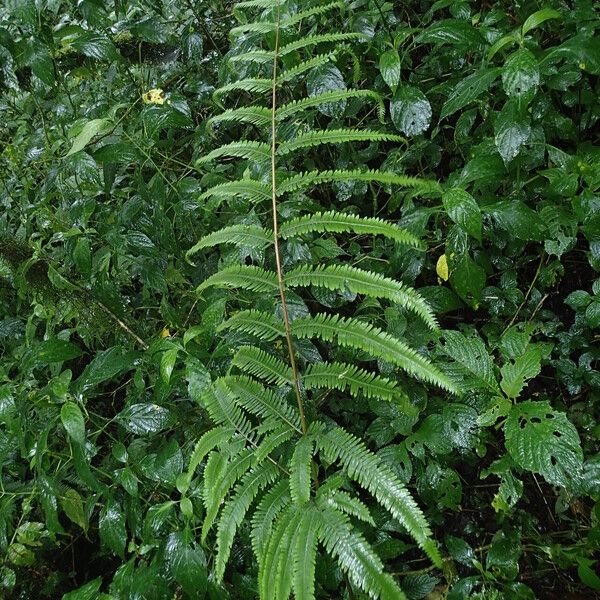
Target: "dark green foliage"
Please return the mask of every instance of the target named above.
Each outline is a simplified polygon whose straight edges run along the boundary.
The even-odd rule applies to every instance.
[[[598,10],[592,1],[507,3],[281,0],[276,78],[277,0],[182,0],[54,1],[7,0],[0,13],[0,598],[198,600],[418,598],[475,599],[591,598],[600,593],[600,156],[598,145],[600,51]],[[275,129],[275,186],[283,280],[297,374],[290,363],[274,250],[271,177],[273,116]]]

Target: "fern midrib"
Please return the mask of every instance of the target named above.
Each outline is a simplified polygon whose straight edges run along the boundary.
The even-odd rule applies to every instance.
[[[275,37],[272,84],[271,127],[271,175],[273,240],[279,292],[281,300],[286,340],[293,380],[293,385],[298,407],[303,435],[307,435],[307,426],[303,402],[299,385],[299,379],[286,300],[282,266],[280,256],[277,205],[276,169],[277,144],[276,137],[277,113],[277,87],[278,81],[277,68],[280,39],[281,11],[281,0],[277,0],[276,30]]]

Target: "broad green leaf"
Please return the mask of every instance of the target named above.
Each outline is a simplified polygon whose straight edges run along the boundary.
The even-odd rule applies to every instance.
[[[188,597],[192,600],[201,600],[205,597],[207,589],[207,574],[206,561],[202,550],[198,548],[193,548],[183,532],[173,532],[167,538],[165,548],[165,561],[172,575]]]
[[[494,127],[495,135],[495,144],[505,164],[510,163],[520,152],[523,145],[529,140],[531,133],[531,128],[529,115],[519,109],[515,102],[508,100],[497,116]]]
[[[528,240],[543,241],[545,233],[545,225],[539,214],[520,201],[516,200],[506,200],[485,207],[484,211],[491,216],[498,225],[500,227],[518,239],[523,240]]]
[[[553,410],[547,401],[525,401],[513,406],[504,426],[506,448],[516,463],[522,468],[542,475],[548,483],[562,486],[568,488],[572,487],[583,467],[583,455],[577,430],[564,413]]]
[[[72,48],[88,57],[100,60],[114,61],[119,59],[120,55],[116,47],[108,37],[91,31],[86,31],[77,36],[70,44]]]
[[[28,547],[21,543],[14,542],[9,545],[5,555],[5,560],[7,560],[14,565],[20,567],[29,567],[35,563],[35,554]]]
[[[596,561],[582,556],[577,557],[578,566],[577,570],[580,580],[588,587],[600,593],[600,578],[596,572]]]
[[[480,70],[462,79],[452,90],[448,98],[441,108],[440,119],[450,116],[467,105],[483,93],[488,90],[501,71],[501,68],[481,68]]]
[[[162,355],[160,365],[160,374],[162,379],[165,383],[169,382],[177,357],[178,351],[178,347],[172,347],[165,351]]]
[[[479,31],[472,26],[469,21],[457,19],[447,19],[434,22],[417,37],[417,41],[423,44],[433,44],[437,45],[448,44],[471,47],[476,47],[483,43],[483,39]]]
[[[506,532],[502,530],[497,532],[494,536],[486,557],[486,566],[490,571],[498,573],[503,577],[507,579],[512,580],[516,578],[519,570],[519,559],[522,553],[522,549],[519,534],[513,530]]]
[[[328,62],[311,70],[306,79],[306,86],[309,97],[317,96],[324,93],[339,90],[346,90],[346,85],[342,74],[335,64]],[[319,112],[329,117],[341,117],[346,109],[347,100],[341,100],[337,102],[320,104],[318,107]]]
[[[383,79],[390,88],[395,91],[400,82],[401,70],[401,64],[399,55],[397,50],[393,49],[385,52],[380,56],[379,63],[380,71]]]
[[[75,490],[69,487],[60,498],[60,503],[66,516],[74,523],[86,532],[88,526],[87,519],[81,495]]]
[[[507,362],[501,369],[502,378],[500,384],[502,389],[509,398],[514,399],[518,398],[527,380],[537,376],[541,369],[541,360],[543,351],[540,346],[533,345],[528,347],[524,354],[512,361]]]
[[[107,130],[110,127],[111,123],[110,119],[104,118],[97,119],[94,119],[87,121],[78,135],[74,139],[71,147],[66,156],[69,156],[78,152],[84,149],[96,135]]]
[[[442,335],[444,342],[442,347],[444,352],[460,366],[460,371],[467,380],[467,387],[476,387],[486,389],[495,392],[500,392],[493,370],[493,360],[480,338],[473,335],[468,337],[457,331],[445,330]]]
[[[486,274],[483,268],[472,259],[467,253],[457,258],[453,258],[450,267],[450,282],[455,292],[468,304],[476,309],[478,308],[482,297],[482,292],[486,282]]]
[[[155,433],[167,427],[171,421],[171,413],[167,408],[151,403],[141,403],[131,405],[119,413],[117,419],[126,429],[135,434],[140,435],[145,435],[151,433]]]
[[[127,538],[127,534],[125,526],[125,515],[119,503],[112,499],[108,499],[103,509],[101,510],[99,518],[99,532],[100,538],[104,544],[118,556],[123,559],[125,550]]]
[[[98,577],[92,581],[85,584],[77,589],[63,595],[62,600],[99,600],[102,596],[98,593],[102,584],[102,577]]]
[[[91,250],[89,241],[85,236],[78,239],[73,252],[73,259],[80,273],[85,277],[89,277],[92,269],[92,263]]]
[[[31,38],[24,44],[22,58],[23,62],[29,66],[34,74],[47,86],[53,86],[55,81],[54,63],[49,49],[38,39]]]
[[[526,20],[522,27],[522,34],[523,38],[529,31],[539,26],[546,21],[552,19],[561,18],[561,14],[557,11],[551,8],[544,8],[529,16]]]
[[[516,30],[498,39],[489,49],[486,57],[489,62],[500,50],[519,41],[519,34]]]
[[[76,443],[82,446],[85,442],[85,421],[82,413],[79,407],[76,403],[69,401],[62,405],[60,416],[62,423],[70,438]]]
[[[409,85],[402,85],[397,90],[390,104],[390,109],[392,120],[396,128],[408,136],[412,136],[420,134],[429,127],[432,114],[431,107],[425,95],[418,89]]]
[[[596,297],[587,307],[585,313],[586,320],[589,327],[593,329],[596,329],[600,328],[600,298]]]
[[[508,96],[520,99],[531,94],[536,89],[540,82],[540,75],[538,63],[534,55],[528,49],[519,49],[507,58],[502,70],[502,81],[504,89]]]
[[[71,342],[56,338],[52,338],[42,342],[37,346],[35,358],[35,363],[39,365],[44,365],[71,360],[80,356],[83,354],[80,348]]]
[[[124,352],[121,347],[117,346],[100,352],[95,357],[85,368],[76,382],[77,389],[82,393],[107,380],[111,379],[122,372],[132,369],[135,365],[137,354],[132,352]]]
[[[465,231],[477,239],[481,241],[481,233],[482,221],[479,207],[475,199],[469,193],[462,189],[458,188],[454,188],[444,193],[442,197],[444,207],[450,218]]]

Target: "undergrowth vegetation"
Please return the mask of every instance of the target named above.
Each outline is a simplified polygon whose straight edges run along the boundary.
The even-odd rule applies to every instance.
[[[597,143],[600,112],[600,17],[592,1],[518,3],[249,0],[8,1],[0,9],[0,484],[0,597],[9,599],[200,600],[402,599],[591,598],[599,594],[600,506],[600,153]]]

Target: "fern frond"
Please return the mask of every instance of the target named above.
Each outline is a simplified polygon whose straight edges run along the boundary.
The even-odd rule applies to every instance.
[[[263,380],[270,384],[275,384],[280,385],[292,383],[293,377],[291,368],[280,359],[265,351],[254,346],[242,346],[233,357],[231,364],[237,367],[243,371]]]
[[[266,419],[276,419],[302,434],[299,417],[296,410],[283,399],[277,396],[273,390],[266,388],[251,377],[241,376],[226,376],[221,379],[238,399],[240,404],[246,411],[250,413]]]
[[[278,56],[284,56],[292,52],[311,46],[317,45],[321,43],[336,43],[362,39],[365,39],[365,35],[361,33],[350,32],[348,33],[337,33],[314,35],[307,36],[289,43],[279,49]],[[274,52],[260,49],[256,49],[229,58],[229,62],[243,62],[272,63],[274,59]]]
[[[253,428],[250,422],[243,413],[237,404],[233,401],[233,397],[231,392],[222,380],[207,386],[202,396],[202,405],[205,407],[213,421],[218,424],[230,425],[243,436],[248,438]]]
[[[343,490],[336,489],[323,494],[317,494],[317,504],[324,507],[329,506],[343,513],[375,526],[375,523],[367,506],[362,501]]]
[[[277,29],[277,23],[272,21],[265,21],[261,22],[248,22],[232,28],[229,33],[230,40],[238,36],[245,35],[267,34]]]
[[[205,289],[209,287],[234,288],[239,288],[260,293],[267,292],[277,293],[278,289],[277,273],[269,271],[253,265],[232,265],[221,270],[209,277],[196,288],[196,292],[199,294]]]
[[[207,125],[212,128],[215,124],[224,123],[229,123],[240,124],[244,123],[254,125],[258,127],[264,127],[268,126],[271,120],[271,109],[260,106],[249,106],[247,107],[241,107],[233,109],[228,109],[222,113],[212,117],[207,121]]]
[[[369,492],[405,527],[409,534],[426,553],[436,566],[441,566],[442,562],[427,522],[421,511],[406,488],[383,462],[365,446],[363,442],[342,428],[338,427],[322,435],[316,437],[316,444],[323,452],[326,459],[331,462],[339,461],[347,474]]]
[[[304,504],[308,502],[310,498],[311,478],[311,465],[313,453],[314,442],[311,436],[303,436],[296,444],[290,463],[290,494],[293,501],[298,504]]]
[[[334,315],[318,314],[313,317],[298,318],[291,323],[292,332],[300,338],[317,338],[327,341],[337,340],[340,345],[355,348],[369,353],[374,357],[383,359],[398,366],[411,375],[452,392],[456,392],[454,385],[444,374],[427,359],[416,352],[402,341],[374,326],[354,318],[345,318]]]
[[[217,426],[205,433],[197,442],[190,458],[187,473],[187,478],[190,482],[195,471],[205,457],[215,448],[234,437],[236,430],[230,426]]]
[[[298,24],[303,20],[313,16],[321,15],[336,8],[343,8],[344,2],[340,0],[335,0],[331,2],[314,6],[299,12],[290,17],[281,20],[281,28],[286,28]]]
[[[262,562],[259,566],[259,593],[261,598],[279,600],[287,599],[291,590],[291,578],[286,581],[286,571],[291,576],[291,570],[287,568],[291,561],[286,561],[293,549],[291,542],[301,520],[301,513],[293,507],[288,507],[279,518],[271,535]],[[285,591],[286,583],[289,583],[289,589]],[[287,591],[287,595],[283,594]]]
[[[302,379],[305,389],[318,389],[322,388],[344,390],[348,388],[351,395],[356,396],[360,394],[368,398],[378,398],[390,401],[404,395],[395,382],[367,371],[346,363],[334,362],[332,363],[315,363],[308,365]]]
[[[305,287],[309,286],[324,287],[330,290],[348,290],[353,293],[360,294],[375,298],[385,298],[413,312],[423,319],[430,329],[437,330],[438,324],[429,306],[414,289],[402,283],[373,272],[348,265],[338,264],[325,267],[304,265],[286,273],[285,278],[285,284],[289,287]]]
[[[241,141],[230,143],[222,146],[197,159],[196,165],[202,165],[223,157],[232,157],[239,158],[243,160],[252,160],[258,162],[267,163],[270,159],[270,145],[262,142],[254,141]]]
[[[206,510],[201,533],[201,539],[203,544],[216,519],[223,502],[239,479],[252,467],[255,460],[254,454],[251,450],[246,448],[241,452],[230,460],[218,466],[214,473],[205,473],[204,500]],[[208,471],[212,466],[209,458],[205,471]],[[211,456],[219,453],[212,453]]]
[[[307,71],[320,66],[332,60],[335,56],[335,52],[331,52],[324,54],[318,55],[299,64],[281,73],[277,78],[276,82],[278,86],[291,81]]]
[[[289,489],[288,480],[282,479],[274,485],[274,487],[265,494],[258,504],[252,518],[252,527],[251,536],[253,549],[261,565],[272,528],[273,523],[282,510],[286,508],[290,502]]]
[[[232,92],[263,93],[265,93],[271,90],[272,84],[271,79],[255,78],[249,78],[230,83],[214,90],[212,99],[216,102],[219,102],[221,97]]]
[[[383,564],[375,552],[362,535],[355,530],[350,524],[347,516],[330,507],[317,513],[319,519],[318,538],[323,544],[327,552],[337,559],[342,569],[353,583],[372,597],[388,600],[408,600],[389,574],[383,572]]]
[[[401,136],[384,132],[380,132],[364,130],[349,129],[323,130],[316,130],[300,134],[290,141],[286,141],[280,144],[277,149],[277,155],[284,156],[295,151],[320,145],[329,144],[338,144],[363,141],[374,142],[383,142],[390,141],[405,142],[406,140]]]
[[[366,217],[333,211],[319,212],[295,218],[283,224],[280,229],[280,236],[283,240],[315,232],[320,233],[328,232],[337,233],[351,232],[361,235],[381,235],[399,243],[418,247],[422,244],[417,237],[396,225],[378,218]]]
[[[317,95],[293,101],[276,109],[276,116],[279,121],[292,117],[299,113],[303,112],[308,108],[355,98],[359,98],[372,99],[377,103],[379,120],[383,122],[385,115],[385,106],[383,102],[383,98],[377,93],[370,90],[343,90],[328,91]]]
[[[365,34],[354,32],[349,32],[345,33],[332,33],[306,36],[282,46],[278,51],[279,57],[304,48],[322,43],[336,43],[362,39],[366,39]],[[273,59],[273,53],[270,51],[270,58]]]
[[[316,555],[318,538],[319,520],[318,515],[315,510],[309,510],[302,515],[294,550],[293,570],[293,582],[294,600],[314,600]]]
[[[277,448],[288,441],[295,436],[295,431],[285,424],[280,427],[273,430],[262,438],[260,442],[256,448],[255,453],[257,463],[263,461]]]
[[[273,7],[273,0],[243,0],[236,3],[233,8],[237,10],[238,9],[254,8],[265,9],[269,9]],[[285,0],[281,0],[281,5],[285,4]]]
[[[238,312],[219,325],[218,330],[231,329],[253,335],[265,341],[272,341],[285,335],[285,331],[282,322],[273,315],[264,312],[250,309]]]
[[[236,532],[258,493],[273,482],[277,475],[277,469],[273,464],[267,461],[262,464],[257,464],[248,471],[237,485],[231,498],[226,502],[219,520],[216,539],[217,549],[215,561],[215,577],[218,582],[222,580]]]
[[[272,242],[272,233],[258,226],[240,224],[236,224],[218,230],[203,237],[191,248],[186,252],[186,259],[203,249],[229,243],[256,249],[262,249]]]
[[[306,18],[323,14],[335,8],[343,6],[343,3],[337,0],[326,4],[317,5],[295,14],[281,19],[279,26],[282,30],[291,27],[299,23]],[[277,29],[277,23],[274,21],[265,21],[263,22],[251,22],[242,24],[231,29],[229,34],[231,38],[246,34],[266,34]],[[272,2],[265,8],[269,8],[273,6]],[[263,5],[262,4],[256,4],[252,6],[258,7]],[[240,8],[239,3],[235,8]]]
[[[297,191],[303,188],[336,181],[347,181],[352,180],[374,182],[413,188],[417,191],[423,193],[438,193],[441,189],[438,183],[433,181],[376,170],[329,170],[325,171],[316,171],[300,173],[281,182],[278,187],[278,195]]]
[[[271,189],[270,185],[251,179],[240,179],[216,185],[210,188],[200,195],[199,200],[205,200],[210,197],[215,197],[221,200],[225,200],[234,197],[240,197],[245,198],[252,202],[258,203],[271,198]]]

